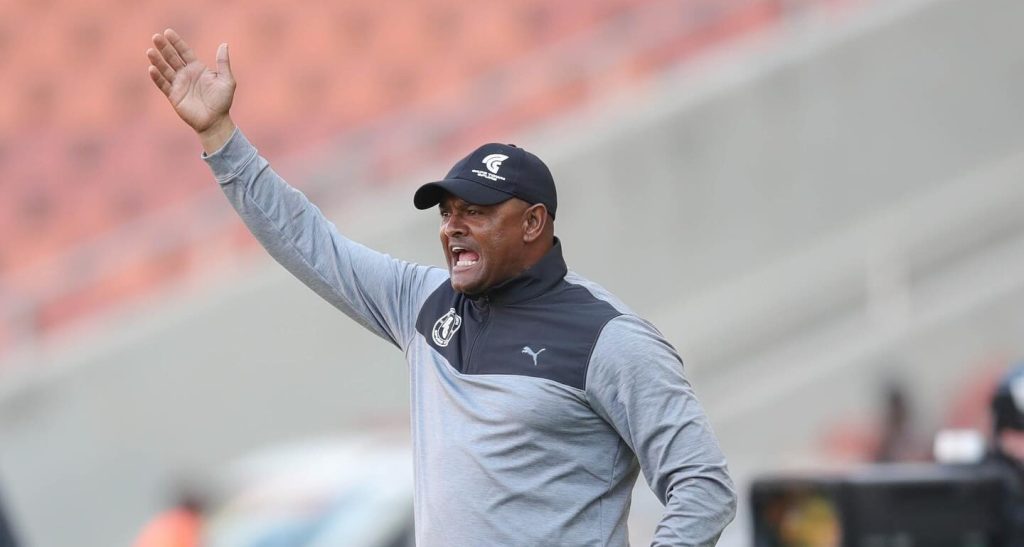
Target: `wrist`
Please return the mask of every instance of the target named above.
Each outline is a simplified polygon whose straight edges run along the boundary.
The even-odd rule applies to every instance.
[[[203,149],[207,155],[212,154],[224,146],[225,143],[229,140],[235,129],[235,125],[229,115],[225,115],[208,127],[198,133]]]

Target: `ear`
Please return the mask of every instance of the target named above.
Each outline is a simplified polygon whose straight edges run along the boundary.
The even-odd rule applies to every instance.
[[[537,203],[531,206],[526,209],[523,214],[523,239],[524,243],[531,243],[541,237],[544,232],[547,225],[550,221],[545,205]]]

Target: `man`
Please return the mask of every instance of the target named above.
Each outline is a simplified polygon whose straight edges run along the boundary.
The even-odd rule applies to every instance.
[[[558,201],[550,172],[537,157],[511,145],[484,145],[455,165],[444,180],[421,186],[413,200],[419,209],[440,205],[440,236],[448,271],[396,260],[345,239],[302,194],[286,184],[235,127],[228,114],[235,87],[225,43],[217,51],[217,71],[207,69],[178,35],[169,30],[153,37],[155,48],[148,51],[150,76],[178,113],[198,134],[207,161],[234,208],[270,254],[317,293],[370,330],[403,350],[410,365],[417,543],[422,546],[561,545],[628,545],[626,519],[638,467],[667,510],[655,533],[654,545],[713,545],[735,513],[735,495],[720,448],[683,372],[680,357],[654,327],[634,314],[602,288],[567,270],[553,226]]]

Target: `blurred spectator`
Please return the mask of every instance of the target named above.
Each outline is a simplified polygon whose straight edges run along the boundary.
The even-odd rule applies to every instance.
[[[1008,506],[1007,517],[1011,536],[1005,544],[1010,545],[1024,545],[1024,361],[1011,367],[1004,375],[997,386],[991,400],[993,428],[993,442],[987,464],[998,467],[1006,476]]]
[[[147,523],[134,543],[134,547],[199,547],[202,530],[203,503],[200,497],[188,489],[183,489],[174,507],[160,513]]]
[[[886,463],[929,460],[930,444],[920,432],[906,384],[898,378],[891,378],[878,385],[877,413],[870,420],[861,417],[866,415],[861,413],[858,417],[831,423],[822,438],[822,449],[826,458],[832,462],[863,463],[869,462]]]
[[[914,420],[911,402],[904,383],[896,380],[891,380],[886,383],[883,392],[883,408],[880,438],[873,457],[874,461],[881,463],[921,460],[925,454],[914,429]]]

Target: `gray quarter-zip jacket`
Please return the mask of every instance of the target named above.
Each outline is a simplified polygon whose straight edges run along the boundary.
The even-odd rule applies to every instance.
[[[420,547],[543,546],[628,546],[627,519],[632,491],[639,469],[666,509],[652,543],[659,546],[712,545],[735,514],[736,498],[724,457],[703,410],[685,376],[679,354],[651,324],[637,316],[603,288],[567,270],[559,242],[537,265],[484,295],[472,298],[453,290],[446,270],[400,261],[346,239],[303,194],[287,185],[238,130],[222,149],[205,158],[233,207],[269,253],[304,283],[357,322],[404,351],[409,366],[414,459],[416,540]]]

